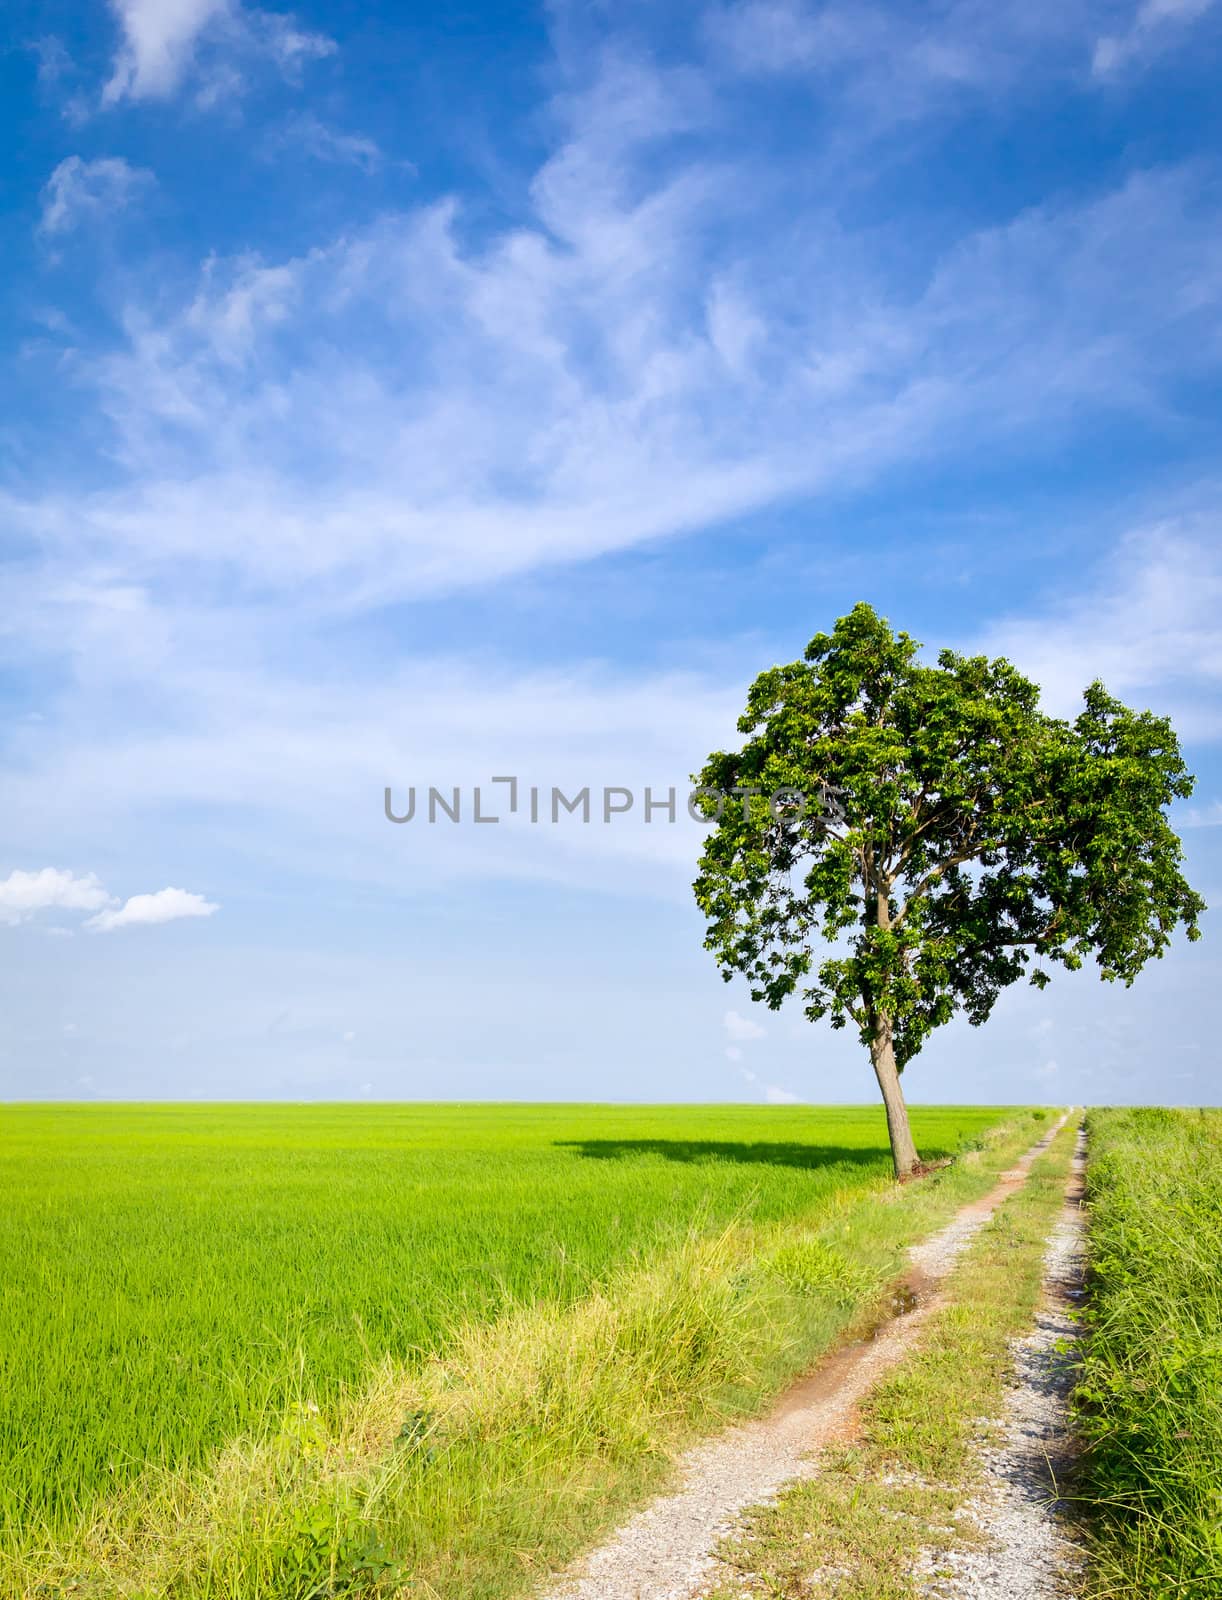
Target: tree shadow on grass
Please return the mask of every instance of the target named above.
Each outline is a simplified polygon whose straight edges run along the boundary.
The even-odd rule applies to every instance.
[[[866,1148],[792,1142],[747,1142],[657,1139],[592,1139],[555,1141],[557,1148],[573,1149],[586,1158],[600,1160],[624,1159],[644,1155],[657,1155],[671,1161],[689,1163],[721,1161],[742,1164],[762,1164],[791,1167],[811,1170],[837,1164],[887,1166],[889,1159],[886,1146]]]

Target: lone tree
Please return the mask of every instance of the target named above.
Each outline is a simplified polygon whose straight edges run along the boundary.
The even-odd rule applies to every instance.
[[[1196,940],[1203,903],[1179,871],[1183,852],[1163,808],[1194,788],[1169,720],[1122,706],[1096,681],[1085,692],[1083,709],[1071,723],[1040,711],[1038,689],[1008,662],[942,651],[935,667],[918,661],[919,644],[861,602],[827,634],[816,635],[800,661],[766,670],[752,684],[738,730],[749,738],[740,752],[712,754],[696,781],[706,790],[741,794],[724,804],[708,793],[696,801],[715,825],[707,838],[694,891],[708,922],[706,941],[726,977],[746,975],[754,998],[774,1008],[800,990],[807,1017],[855,1027],[868,1049],[885,1106],[896,1176],[919,1169],[899,1076],[933,1030],[961,1010],[976,1026],[986,1021],[1001,990],[1025,974],[1042,989],[1052,962],[1074,970],[1093,955],[1104,979],[1131,983],[1151,955],[1161,957],[1178,923]],[[831,947],[816,967],[816,943]]]

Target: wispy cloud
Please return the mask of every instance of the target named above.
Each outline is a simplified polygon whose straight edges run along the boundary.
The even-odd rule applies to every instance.
[[[1106,12],[1106,7],[1082,0],[1062,6],[1033,3],[1022,7],[983,7],[970,0],[958,0],[917,11],[883,4],[818,3],[814,0],[741,0],[710,7],[704,29],[714,58],[727,70],[748,78],[778,76],[807,85],[823,107],[834,103],[852,110],[837,135],[840,145],[878,137],[884,130],[925,120],[945,121],[964,105],[988,96],[1029,93],[1034,61],[1045,85],[1053,76],[1068,81],[1082,70],[1084,38],[1093,11]]]
[[[168,315],[150,299],[126,306],[122,343],[77,353],[72,368],[115,429],[108,488],[58,488],[6,510],[33,537],[151,579],[186,557],[223,586],[310,592],[339,610],[593,557],[712,525],[799,496],[843,491],[910,461],[1059,431],[1067,442],[1094,405],[1157,413],[1168,385],[1217,363],[1222,237],[1207,181],[1191,171],[1151,170],[1087,200],[1027,208],[1006,224],[961,234],[910,284],[885,283],[863,265],[859,243],[830,218],[814,217],[800,242],[771,236],[750,166],[675,158],[675,143],[703,113],[699,92],[640,67],[616,63],[589,93],[557,104],[567,135],[533,177],[530,220],[474,241],[457,200],[422,204],[287,260],[211,259]]]
[[[1109,78],[1144,63],[1164,50],[1172,48],[1183,41],[1190,26],[1213,8],[1215,0],[1142,0],[1127,30],[1100,37],[1094,49],[1092,64],[1096,77]]]
[[[45,91],[54,90],[67,78],[75,74],[74,63],[62,40],[57,35],[47,34],[32,40],[28,46],[37,58],[37,75],[40,88]]]
[[[901,75],[924,92],[928,81],[943,88],[987,81],[995,75],[995,39],[1008,28],[1004,13],[989,17],[987,28],[973,8],[953,5],[940,8],[938,14],[909,18],[901,12],[872,5],[811,4],[801,0],[746,0],[742,3],[713,7],[707,15],[707,34],[732,67],[744,72],[839,78],[843,86],[846,72]]]
[[[111,215],[129,206],[137,193],[156,182],[151,171],[133,166],[122,158],[108,157],[87,160],[75,154],[58,163],[43,189],[39,233],[47,238],[59,238],[76,229],[83,221]]]
[[[294,157],[304,156],[322,162],[345,166],[354,166],[367,173],[376,172],[383,162],[383,154],[377,143],[367,136],[338,129],[324,122],[312,113],[304,113],[290,119],[267,140],[268,152]]]
[[[1198,742],[1222,739],[1222,636],[1216,623],[1222,604],[1222,548],[1216,535],[1222,507],[1204,518],[1156,525],[1132,531],[1090,582],[1072,597],[1053,602],[1044,612],[997,621],[974,641],[974,648],[1006,656],[1042,685],[1049,705],[1063,715],[1080,708],[1082,691],[1095,677],[1101,678],[1112,693],[1172,716],[1180,733]]]

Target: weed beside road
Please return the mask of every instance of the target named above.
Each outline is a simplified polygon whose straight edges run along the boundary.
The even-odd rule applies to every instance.
[[[1094,1585],[1108,1597],[1183,1596],[1198,1600],[1222,1596],[1222,1111],[1167,1109],[1092,1111],[1089,1120],[1088,1200],[1090,1205],[1091,1281],[1084,1370],[1077,1395],[1079,1428],[1088,1444],[1081,1487],[1093,1549]]]

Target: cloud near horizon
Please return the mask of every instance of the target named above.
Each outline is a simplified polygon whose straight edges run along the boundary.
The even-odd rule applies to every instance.
[[[69,870],[49,867],[34,871],[15,869],[0,882],[0,922],[13,926],[33,918],[39,911],[54,910],[96,913],[84,922],[85,927],[104,932],[127,926],[164,923],[186,917],[210,916],[220,907],[198,894],[172,887],[131,897],[122,903],[112,896],[94,873],[78,875]]]
[[[6,879],[0,880],[0,921],[12,925],[27,920],[41,910],[52,909],[95,911],[107,905],[111,898],[94,873],[77,875],[66,869],[48,867],[35,871],[13,870]]]
[[[766,1036],[766,1029],[754,1019],[742,1016],[738,1011],[731,1009],[724,1014],[723,1025],[727,1038],[735,1044],[761,1039]]]

